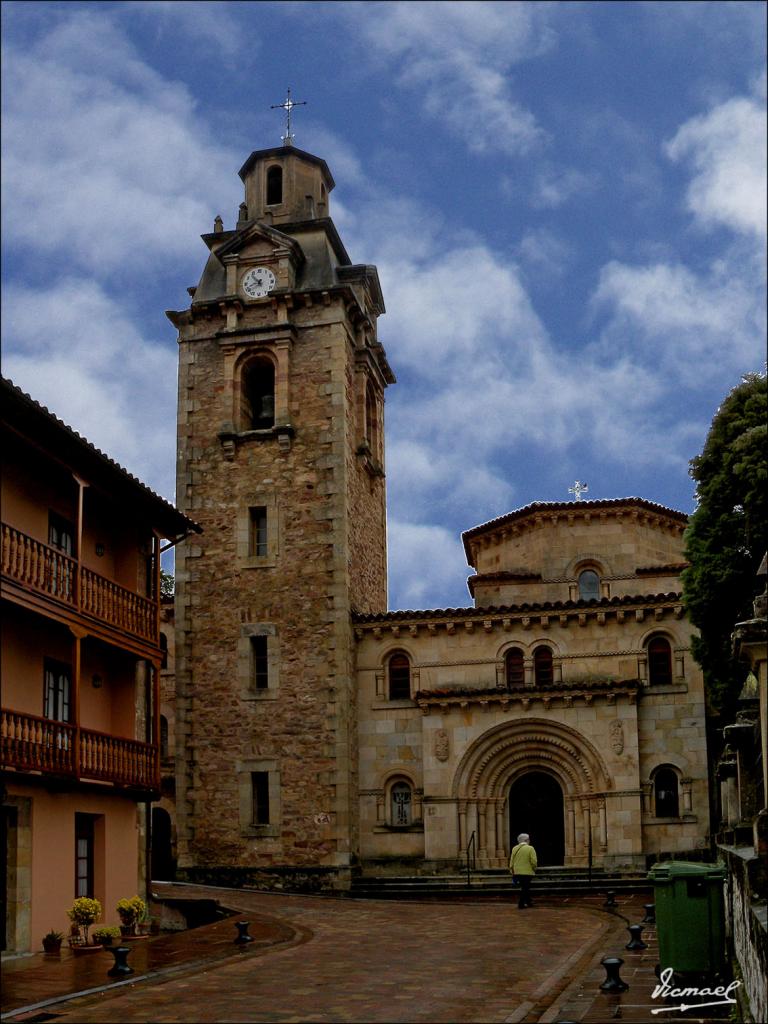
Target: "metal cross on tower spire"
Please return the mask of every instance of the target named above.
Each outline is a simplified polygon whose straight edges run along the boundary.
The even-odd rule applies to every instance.
[[[588,492],[589,489],[586,483],[582,483],[576,479],[573,486],[568,489],[569,494],[573,494],[576,501],[582,500],[581,499],[582,494]]]
[[[286,99],[282,104],[271,105],[271,109],[284,109],[286,112],[286,132],[281,138],[284,146],[289,146],[293,144],[294,135],[291,132],[291,112],[295,106],[302,105],[307,105],[306,101],[293,101],[291,98],[291,90],[288,86]]]

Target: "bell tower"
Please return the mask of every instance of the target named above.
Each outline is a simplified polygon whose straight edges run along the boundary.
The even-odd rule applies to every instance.
[[[395,381],[377,337],[377,319],[385,310],[375,266],[352,264],[328,212],[334,180],[324,160],[289,145],[252,152],[239,172],[246,189],[234,229],[226,230],[220,217],[203,240],[210,253],[188,309],[167,313],[178,332],[179,360],[177,504],[204,528],[194,543],[180,545],[176,560],[177,814],[179,871],[184,878],[268,883],[278,876],[285,887],[344,888],[358,851],[356,703],[351,612],[380,612],[386,609],[386,528],[383,425],[385,387]]]

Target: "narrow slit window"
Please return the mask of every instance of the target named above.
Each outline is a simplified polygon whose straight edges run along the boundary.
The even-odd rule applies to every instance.
[[[267,555],[267,511],[266,507],[261,506],[250,508],[250,529],[249,554],[253,557],[261,557]]]
[[[259,690],[267,689],[269,685],[268,642],[268,636],[255,636],[251,638],[251,658],[252,682],[254,689]]]
[[[169,752],[168,747],[169,737],[168,720],[166,716],[162,715],[160,717],[160,754],[161,758],[166,759]]]
[[[252,804],[252,825],[266,825],[270,823],[269,782],[269,772],[265,771],[251,772]]]

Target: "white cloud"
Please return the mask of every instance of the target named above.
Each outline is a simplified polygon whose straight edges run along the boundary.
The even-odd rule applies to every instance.
[[[389,550],[389,577],[398,581],[397,593],[390,594],[392,610],[428,607],[434,593],[457,593],[457,581],[470,575],[460,539],[453,533],[440,526],[417,525],[390,518],[388,522]],[[468,592],[462,603],[465,607],[471,603]]]
[[[8,50],[4,56],[4,216],[6,241],[46,255],[66,251],[70,270],[78,267],[102,278],[117,273],[129,276],[148,259],[164,258],[199,260],[195,235],[213,223],[215,196],[231,194],[232,216],[239,198],[231,179],[236,158],[211,140],[195,112],[195,103],[184,87],[164,79],[141,60],[131,44],[108,17],[80,9],[60,23],[27,52]]]
[[[687,191],[687,206],[703,226],[723,225],[739,233],[749,233],[765,239],[766,229],[766,123],[764,105],[749,97],[735,97],[686,122],[665,147],[670,158],[677,161],[689,159],[696,171]]]
[[[194,44],[205,44],[206,51],[217,50],[222,56],[231,58],[246,45],[251,57],[259,44],[252,31],[246,31],[234,16],[237,7],[218,0],[214,2],[202,2],[198,0],[132,0],[122,6],[126,16],[132,19],[139,18],[146,23],[153,24],[158,38],[167,44],[177,41],[181,35]]]
[[[10,286],[4,290],[3,331],[7,343],[2,373],[94,444],[171,501],[174,489],[172,452],[175,448],[176,348],[141,336],[130,316],[93,281],[69,277],[46,291],[29,287]]]
[[[554,209],[560,206],[575,196],[585,192],[593,187],[593,182],[591,176],[571,168],[556,168],[548,167],[540,170],[536,175],[530,200],[533,207],[540,209]]]
[[[542,142],[545,135],[532,113],[515,101],[509,89],[509,69],[517,63],[537,56],[553,46],[555,37],[549,25],[550,5],[488,2],[391,2],[348,5],[349,15],[373,52],[397,65],[399,85],[413,89],[420,98],[426,113],[444,123],[474,151],[525,153]]]
[[[631,353],[657,372],[694,391],[760,367],[765,333],[764,260],[762,245],[756,250],[753,244],[755,236],[764,236],[766,211],[765,119],[755,100],[736,96],[718,105],[705,114],[688,120],[665,147],[672,160],[689,159],[695,170],[687,191],[687,204],[698,226],[726,225],[736,237],[705,267],[695,268],[673,259],[635,266],[613,260],[602,268],[593,302],[609,312],[599,345],[602,354]]]

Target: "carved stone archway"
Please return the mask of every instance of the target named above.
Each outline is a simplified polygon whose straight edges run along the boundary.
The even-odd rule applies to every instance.
[[[565,863],[581,862],[591,834],[599,849],[604,850],[607,842],[604,795],[614,787],[603,759],[595,747],[583,734],[561,723],[543,719],[520,718],[492,728],[472,744],[459,763],[454,777],[453,796],[457,799],[459,856],[465,851],[471,833],[475,830],[479,866],[505,866],[509,855],[508,840],[507,797],[512,783],[522,775],[533,770],[546,772],[557,780],[563,791],[565,811]]]

